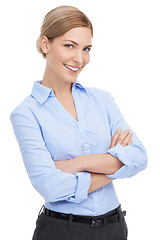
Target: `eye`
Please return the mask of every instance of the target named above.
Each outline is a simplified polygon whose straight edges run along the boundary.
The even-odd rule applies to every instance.
[[[90,52],[91,48],[87,47],[83,49],[84,51],[89,52]]]
[[[70,48],[74,47],[73,46],[72,44],[66,44],[65,47]]]

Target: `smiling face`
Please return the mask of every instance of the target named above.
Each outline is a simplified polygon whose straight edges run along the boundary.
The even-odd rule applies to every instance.
[[[64,81],[70,83],[74,82],[77,79],[78,75],[87,64],[89,63],[90,59],[90,53],[92,36],[90,28],[86,27],[77,27],[72,29],[62,36],[56,38],[51,41],[44,42],[44,44],[42,44],[42,49],[46,55],[47,63],[47,67],[54,80],[59,81]],[[43,43],[43,39],[42,38],[42,43]],[[44,39],[45,41],[45,37],[44,35]]]

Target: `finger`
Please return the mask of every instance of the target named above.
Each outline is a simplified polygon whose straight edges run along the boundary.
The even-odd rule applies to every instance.
[[[124,131],[119,137],[117,141],[117,143],[123,144],[122,143],[126,137],[130,134],[130,130],[128,129]]]
[[[111,144],[110,148],[115,146],[120,135],[122,130],[120,127],[115,133],[112,138],[111,143]]]
[[[129,145],[131,145],[132,144],[132,140],[130,140],[128,144]]]
[[[59,161],[54,161],[55,167],[58,168],[57,163]]]
[[[121,133],[122,129],[120,127],[115,133],[112,138],[111,143],[110,149],[111,148],[113,147],[116,146],[117,141]]]
[[[123,145],[121,146],[126,146],[132,144],[130,142],[133,135],[133,133],[129,133],[126,137],[121,144]]]

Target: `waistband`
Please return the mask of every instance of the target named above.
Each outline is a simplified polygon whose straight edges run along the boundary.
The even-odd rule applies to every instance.
[[[73,222],[88,224],[90,224],[92,228],[93,227],[97,227],[107,224],[113,223],[118,221],[122,221],[126,214],[126,211],[122,211],[121,206],[121,204],[119,207],[105,214],[96,216],[88,216],[78,215],[74,215],[71,213],[69,214],[58,212],[53,211],[48,209],[43,206],[40,212],[43,214],[44,214],[53,218],[61,219],[64,220],[69,221],[69,226]]]

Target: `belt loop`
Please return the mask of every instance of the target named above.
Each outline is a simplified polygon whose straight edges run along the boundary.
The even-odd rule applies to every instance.
[[[124,218],[126,215],[126,211],[122,211],[121,207],[120,206],[117,210],[119,216],[119,220],[121,223],[122,219],[124,219]]]
[[[73,218],[73,214],[70,213],[69,216],[69,227],[71,227]]]
[[[38,216],[39,217],[43,211],[44,209],[44,205],[43,205],[40,210]]]

